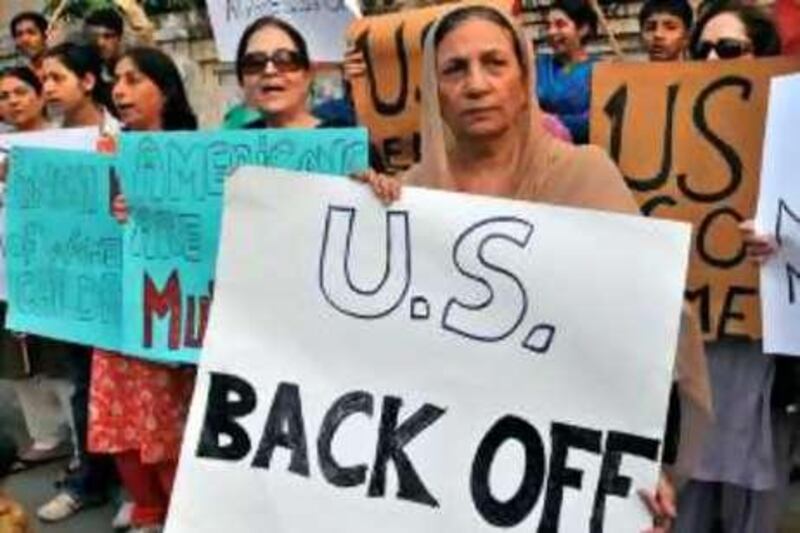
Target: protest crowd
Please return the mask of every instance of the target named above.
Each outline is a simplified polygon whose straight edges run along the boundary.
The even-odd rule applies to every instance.
[[[324,59],[324,66],[342,75],[342,96],[320,102],[309,98],[319,64],[314,34],[322,31],[279,15],[252,16],[237,35],[232,63],[241,94],[240,102],[221,111],[222,124],[200,126],[201,107],[224,105],[214,101],[192,102],[181,65],[154,43],[154,24],[137,0],[115,0],[64,26],[58,13],[16,12],[8,28],[18,53],[16,64],[0,71],[0,173],[8,207],[15,180],[31,171],[14,139],[43,139],[67,129],[93,130],[91,164],[125,151],[125,136],[193,131],[195,135],[293,129],[320,135],[359,126],[369,132],[365,168],[352,169],[347,186],[370,190],[389,210],[415,187],[638,216],[655,213],[655,204],[639,196],[655,189],[637,185],[638,161],[652,157],[635,151],[676,152],[652,136],[632,140],[614,127],[613,113],[633,113],[642,123],[661,120],[663,93],[672,97],[666,130],[677,138],[701,133],[727,155],[702,162],[723,173],[749,164],[723,148],[739,133],[713,131],[715,115],[681,105],[681,93],[664,85],[650,102],[633,98],[636,79],[693,67],[695,76],[733,65],[720,84],[763,67],[768,76],[800,72],[800,8],[798,0],[781,0],[761,6],[742,0],[645,0],[637,16],[642,55],[625,59],[609,26],[609,8],[591,0],[554,0],[542,9],[542,39],[533,39],[522,25],[523,6],[509,2],[433,3],[357,19],[342,41],[338,60]],[[37,531],[41,524],[68,522],[76,515],[111,502],[119,509],[112,528],[141,533],[184,530],[170,510],[198,375],[197,366],[186,359],[169,362],[101,344],[93,345],[8,324],[21,288],[9,263],[9,296],[0,303],[5,324],[0,339],[0,381],[12,389],[29,439],[0,426],[0,533]],[[777,533],[786,511],[789,488],[800,476],[800,360],[765,349],[759,328],[725,329],[743,311],[728,303],[719,326],[697,311],[688,290],[679,321],[668,410],[655,423],[665,424],[657,484],[634,496],[649,520],[642,530],[687,533]],[[708,249],[743,249],[740,266],[757,272],[787,246],[756,222],[755,204],[751,201],[732,235],[702,229]],[[388,116],[407,112],[407,106],[390,112],[392,94],[374,95],[399,67],[417,84],[413,134],[378,131],[373,107]],[[422,17],[431,24],[418,34],[417,52],[379,54],[375,47],[390,41],[357,30],[383,17]],[[63,475],[52,480],[55,491],[37,508],[25,509],[3,485],[7,480],[54,461],[64,463]],[[104,180],[110,231],[145,220],[129,181],[113,168]],[[169,325],[169,339],[199,349],[214,306],[210,294],[197,297],[199,332],[189,343],[191,326]],[[630,64],[627,93],[616,92],[604,109],[598,109],[600,74]],[[702,176],[675,176],[666,168],[670,178],[708,194],[716,185],[696,186]],[[271,531],[270,504],[251,520]],[[162,288],[145,279],[143,299],[160,298]],[[65,202],[82,202],[78,189],[64,186]],[[608,137],[593,125],[612,117]],[[166,320],[167,305],[159,302],[155,320]],[[4,216],[10,234],[15,211],[9,208]],[[779,179],[798,181],[797,168]],[[276,445],[291,449],[291,437]],[[596,53],[601,41],[610,53]],[[601,248],[618,246],[612,237]]]

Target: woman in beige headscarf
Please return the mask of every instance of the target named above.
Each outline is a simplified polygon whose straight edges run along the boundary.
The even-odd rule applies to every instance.
[[[562,205],[637,214],[638,208],[619,171],[603,151],[595,147],[573,147],[552,137],[542,128],[541,111],[533,95],[533,50],[508,16],[493,8],[484,6],[459,6],[441,17],[428,34],[425,46],[422,100],[422,160],[399,179],[371,172],[361,176],[386,203],[398,199],[402,183],[418,186]],[[710,419],[710,398],[706,365],[696,321],[684,315],[675,372],[681,399],[681,435],[678,462],[674,471],[679,477],[693,459]],[[674,515],[674,492],[665,475],[656,494],[645,498],[655,518],[656,531],[666,531]]]

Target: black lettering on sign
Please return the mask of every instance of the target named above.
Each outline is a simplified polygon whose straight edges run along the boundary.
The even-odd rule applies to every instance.
[[[703,333],[708,333],[712,330],[711,321],[711,286],[707,284],[697,289],[687,289],[684,294],[685,300],[690,303],[698,301],[698,311],[697,313]]]
[[[734,148],[726,142],[710,128],[706,115],[706,107],[709,100],[718,92],[732,87],[738,87],[741,91],[741,97],[742,101],[748,101],[752,93],[752,82],[748,79],[736,76],[727,76],[713,82],[703,89],[697,98],[693,110],[693,120],[697,129],[714,147],[724,159],[730,170],[730,179],[727,185],[718,191],[704,192],[693,189],[690,185],[685,175],[678,176],[677,184],[682,193],[688,198],[695,202],[713,203],[721,201],[735,193],[738,189],[743,179],[743,164],[741,159]]]
[[[256,392],[250,384],[241,378],[228,374],[211,372],[205,415],[199,444],[196,453],[197,457],[233,461],[239,461],[248,455],[251,449],[251,442],[247,431],[236,420],[252,413],[256,406]],[[228,443],[223,445],[220,439],[227,436]]]
[[[671,197],[665,195],[663,196],[655,196],[649,199],[642,204],[640,210],[644,216],[655,216],[654,214],[657,209],[663,206],[673,207],[677,206],[677,202]]]
[[[269,469],[273,453],[276,447],[283,447],[290,451],[291,457],[288,471],[304,477],[310,477],[306,435],[298,384],[280,383],[275,394],[259,447],[252,464],[253,467]]]
[[[338,487],[355,487],[365,483],[368,468],[366,464],[349,467],[342,467],[333,456],[332,449],[333,439],[341,424],[349,417],[355,414],[363,414],[369,417],[373,416],[373,398],[371,394],[361,391],[347,393],[341,397],[333,404],[324,417],[318,436],[317,445],[319,465],[325,479],[331,484]]]
[[[583,482],[583,472],[567,466],[568,455],[571,448],[577,449],[596,454],[601,454],[601,446],[602,432],[585,428],[559,423],[553,423],[551,429],[551,453],[548,479],[545,502],[538,533],[557,533],[559,529],[564,487],[569,487],[580,490]]]
[[[780,198],[778,201],[778,209],[775,226],[775,235],[778,244],[782,246],[784,243],[787,232],[786,225],[786,217],[788,217],[793,226],[787,231],[791,235],[797,235],[800,241],[800,215],[793,210],[784,199]]]
[[[437,508],[439,503],[424,485],[404,449],[408,444],[445,414],[445,410],[432,404],[425,404],[401,424],[398,423],[399,412],[403,402],[399,397],[386,396],[384,401],[374,463],[368,490],[368,497],[384,497],[386,490],[386,470],[389,462],[394,463],[398,479],[398,487],[397,498]]]
[[[660,445],[657,440],[649,439],[634,435],[612,431],[607,435],[605,450],[590,522],[590,533],[603,533],[603,527],[605,515],[606,500],[608,496],[615,496],[628,499],[633,481],[628,477],[619,474],[623,455],[632,455],[653,461],[657,461]]]
[[[351,207],[328,206],[320,255],[319,274],[320,290],[329,304],[343,314],[359,319],[376,319],[389,315],[402,303],[409,289],[411,278],[411,258],[409,216],[408,212],[392,210],[386,212],[386,241],[385,264],[383,275],[377,284],[370,288],[362,288],[354,280],[352,273],[351,250],[356,213],[356,209]]]
[[[665,130],[662,139],[662,158],[660,168],[653,176],[642,178],[625,175],[625,179],[629,187],[635,191],[644,192],[658,189],[666,184],[671,171],[673,156],[673,135],[675,106],[680,86],[674,83],[668,87],[667,97]],[[623,85],[613,94],[605,106],[604,111],[611,122],[610,155],[619,166],[622,156],[622,142],[628,99],[628,85]]]
[[[480,443],[473,462],[470,480],[470,486],[473,503],[480,514],[489,524],[498,527],[514,527],[523,521],[533,509],[541,493],[545,475],[545,452],[542,440],[534,426],[520,418],[508,415],[497,421],[485,435]],[[508,501],[500,501],[493,495],[490,483],[490,474],[497,452],[505,442],[513,439],[520,443],[525,451],[525,464],[523,478],[517,491]]]
[[[442,317],[442,328],[470,339],[487,342],[495,342],[505,339],[519,327],[529,309],[528,296],[524,286],[515,274],[486,258],[485,251],[488,245],[497,241],[507,242],[521,249],[526,249],[533,233],[533,226],[530,222],[514,217],[494,217],[473,224],[458,237],[452,251],[453,264],[462,275],[474,281],[483,288],[484,296],[464,301],[454,297],[447,302]],[[496,299],[502,303],[502,307],[516,309],[514,316],[509,320],[507,313],[498,313],[496,307],[492,305]]]
[[[788,290],[788,303],[793,306],[797,301],[797,293],[795,283],[800,281],[800,270],[790,263],[786,262],[786,267]]]
[[[727,336],[738,337],[738,335],[728,334],[728,324],[732,321],[744,321],[746,317],[745,313],[739,310],[736,304],[740,297],[758,297],[758,289],[747,287],[742,287],[733,285],[728,288],[726,295],[720,314],[718,327],[717,338],[722,338]],[[748,338],[746,335],[742,338]]]
[[[715,209],[708,213],[700,224],[697,231],[696,244],[698,254],[705,263],[720,269],[728,269],[736,267],[744,261],[746,257],[746,251],[743,239],[741,245],[734,255],[727,257],[722,257],[713,255],[709,246],[709,232],[713,228],[715,223],[724,217],[728,217],[733,220],[735,226],[738,226],[745,218],[732,208],[727,206]]]
[[[355,39],[355,45],[364,55],[366,66],[366,73],[372,105],[378,114],[385,116],[393,116],[401,114],[406,109],[409,91],[409,61],[404,42],[404,22],[397,27],[394,34],[395,48],[397,55],[396,60],[384,59],[386,64],[398,65],[399,71],[397,75],[399,91],[394,100],[384,100],[379,93],[374,66],[376,61],[372,56],[369,43],[369,30],[365,31]]]

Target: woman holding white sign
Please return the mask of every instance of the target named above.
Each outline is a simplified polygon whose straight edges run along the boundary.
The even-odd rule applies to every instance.
[[[421,162],[409,170],[402,181],[411,185],[478,194],[627,213],[638,213],[638,209],[618,170],[603,152],[593,147],[572,147],[552,137],[543,127],[538,102],[529,98],[535,77],[532,48],[506,15],[492,7],[459,7],[442,17],[429,33],[425,46],[424,67]],[[684,427],[699,435],[708,420],[709,405],[707,381],[699,333],[693,321],[687,320],[681,340],[676,368],[685,408]],[[647,498],[658,531],[664,531],[675,517],[674,498],[670,484],[664,478],[656,495]],[[390,202],[400,198],[401,180],[371,172],[363,176],[383,201]],[[684,452],[690,447],[685,440],[681,445]]]
[[[679,498],[679,518],[676,524],[676,532],[708,531],[719,523],[724,531],[748,533],[776,532],[780,517],[780,498],[788,481],[787,406],[798,400],[792,398],[791,363],[786,361],[786,368],[780,372],[778,358],[763,352],[761,340],[725,338],[706,344],[716,417],[716,424],[707,441],[700,461]],[[713,6],[706,10],[696,26],[691,45],[692,57],[697,60],[745,60],[781,54],[780,36],[769,16],[756,7],[730,2]],[[772,249],[767,241],[750,239],[750,252],[753,257],[767,256]]]

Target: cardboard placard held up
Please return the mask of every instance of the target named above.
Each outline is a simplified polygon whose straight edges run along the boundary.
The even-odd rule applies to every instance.
[[[646,215],[690,222],[694,228],[691,263],[686,292],[686,299],[698,313],[705,338],[709,340],[733,336],[761,338],[757,268],[747,260],[738,226],[741,221],[753,218],[758,187],[767,102],[771,77],[800,70],[800,59],[779,58],[771,59],[695,63],[655,64],[602,63],[594,70],[591,125],[591,142],[606,148],[618,165]]]
[[[349,28],[348,40],[364,53],[367,69],[366,75],[352,81],[352,94],[360,124],[368,128],[371,134],[371,140],[388,170],[399,170],[407,168],[420,158],[420,125],[423,45],[427,31],[440,15],[450,9],[453,5],[443,5],[356,20]],[[470,2],[488,4],[511,11],[511,0],[487,1],[481,2]]]

